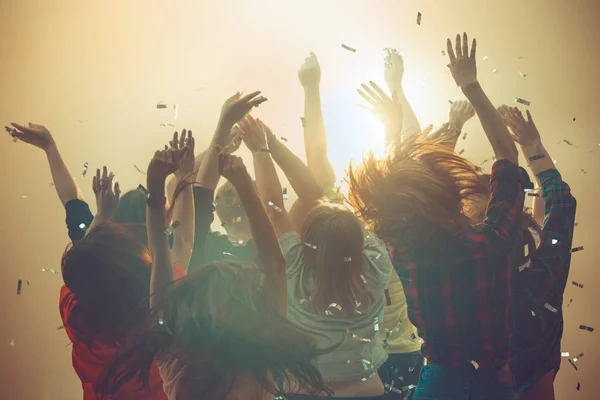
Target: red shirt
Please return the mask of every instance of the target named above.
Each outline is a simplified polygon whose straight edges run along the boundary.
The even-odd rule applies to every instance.
[[[94,341],[90,349],[85,338],[90,333],[80,328],[82,325],[81,321],[73,321],[71,315],[76,319],[79,313],[72,313],[79,301],[67,287],[63,285],[60,292],[59,308],[64,326],[68,336],[72,343],[72,360],[74,369],[82,383],[83,391],[83,400],[100,400],[99,396],[94,393],[93,386],[105,368],[116,359],[117,347],[114,343],[103,343],[98,340]],[[135,380],[128,382],[120,389],[119,393],[109,398],[116,400],[142,399],[147,400],[168,400],[163,391],[162,381],[157,366],[153,363],[150,373],[149,382],[149,389],[140,389],[140,384]],[[174,264],[174,280],[184,277],[186,273],[181,266]]]

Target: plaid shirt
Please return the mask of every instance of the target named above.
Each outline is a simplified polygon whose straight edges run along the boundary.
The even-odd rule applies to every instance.
[[[526,391],[545,374],[554,368],[557,372],[560,362],[560,346],[563,330],[563,317],[562,312],[563,296],[570,268],[571,252],[576,210],[576,199],[571,195],[569,185],[563,181],[557,170],[553,169],[539,173],[538,178],[541,183],[542,195],[545,202],[545,220],[541,242],[536,255],[531,259],[528,267],[515,270],[513,276],[513,297],[510,313],[513,333],[510,364],[519,391]]]
[[[494,164],[491,175],[491,196],[484,223],[471,227],[460,235],[461,244],[460,251],[449,249],[446,262],[440,265],[421,267],[412,262],[407,254],[391,251],[392,260],[403,284],[408,304],[409,319],[416,326],[424,342],[422,350],[429,363],[451,366],[459,366],[474,361],[481,367],[503,367],[508,360],[510,335],[509,321],[510,285],[512,262],[512,255],[520,225],[518,218],[524,207],[524,188],[531,184],[526,171],[508,160],[500,160]]]

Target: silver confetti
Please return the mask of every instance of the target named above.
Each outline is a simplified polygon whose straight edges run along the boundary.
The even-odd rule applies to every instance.
[[[472,364],[475,369],[475,370],[479,369],[479,365],[476,361],[472,360],[468,361]]]
[[[561,352],[561,357],[569,357],[570,355],[570,353],[568,352]]]
[[[175,220],[169,227],[165,229],[164,233],[169,236],[173,234],[173,232],[180,224],[181,223],[177,220]]]
[[[374,258],[377,260],[381,257],[381,253],[378,253],[376,257]]]
[[[497,73],[499,71],[497,69],[493,69],[493,73]]]
[[[486,56],[484,56],[483,55],[482,60],[487,60],[489,58],[486,54]]]
[[[85,177],[87,173],[88,169],[88,162],[84,162],[83,170],[82,173],[82,177]]]
[[[353,339],[358,342],[371,342],[371,340],[367,338],[362,338],[357,335],[356,335],[349,330],[347,330],[347,332],[352,338]]]
[[[146,188],[141,184],[139,184],[137,188],[139,190],[143,192],[148,199],[150,196],[150,195]]]
[[[170,123],[162,123],[159,125],[164,127],[167,126],[171,127],[175,127],[175,125]]]
[[[44,268],[43,267],[42,272],[50,272],[55,275],[58,275],[58,271],[55,270],[50,268]]]
[[[174,106],[174,119],[177,119],[178,115],[179,106],[176,103]]]
[[[571,360],[575,363],[584,356],[584,353],[581,353],[579,354]]]
[[[138,166],[134,164],[135,165],[133,165],[136,170],[140,173],[144,175],[146,175],[146,173],[141,170]]]
[[[268,206],[272,207],[276,212],[282,212],[282,209],[274,204],[272,201],[269,201],[268,204]]]
[[[338,311],[342,311],[342,306],[338,305],[340,304],[335,303],[331,303],[328,307],[329,308],[336,308]]]
[[[528,77],[527,76],[527,74],[522,73],[524,72],[519,71],[520,76],[524,78]]]
[[[342,44],[341,47],[351,52],[356,52],[356,49],[355,49],[344,44]]]
[[[228,252],[222,252],[223,255],[225,255],[233,257],[233,254]]]
[[[374,331],[379,331],[380,327],[379,321],[378,317],[375,317],[374,320]]]
[[[522,104],[526,106],[530,106],[530,102],[521,98],[518,98],[518,97],[513,100],[516,102]]]
[[[363,274],[360,274],[360,277],[364,285],[365,283],[366,285],[367,281]]]
[[[283,187],[282,190],[283,199],[286,200],[288,199],[288,194],[287,187]]]
[[[549,304],[545,302],[544,307],[553,313],[556,313],[558,310]]]
[[[82,223],[78,225],[78,227],[85,232],[87,231],[87,227],[86,224]]]
[[[344,257],[344,262],[351,262],[352,260],[352,258],[350,257]]]
[[[317,246],[313,244],[307,242],[303,243],[306,244],[304,245],[315,250],[317,249]]]
[[[14,128],[9,131],[8,130],[8,134],[12,137],[14,143],[15,141],[15,144],[18,140],[17,136],[16,135],[16,131],[17,133],[16,128],[15,130]]]
[[[157,109],[165,109],[167,108],[167,104],[162,103],[158,103],[156,106]]]

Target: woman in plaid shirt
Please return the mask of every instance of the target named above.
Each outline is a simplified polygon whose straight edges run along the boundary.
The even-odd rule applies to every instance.
[[[424,369],[414,399],[515,399],[512,375],[507,367],[510,338],[509,306],[513,251],[521,231],[525,188],[532,186],[526,172],[518,166],[518,151],[503,120],[477,82],[475,40],[469,53],[466,34],[457,36],[455,54],[451,41],[447,43],[453,77],[477,112],[498,161],[494,164],[491,175],[491,196],[481,181],[476,167],[444,145],[443,140],[435,141],[413,140],[398,148],[384,161],[369,156],[359,170],[350,168],[350,202],[376,233],[390,245],[392,259],[405,289],[411,322],[417,327],[424,341],[423,352],[429,363]],[[478,202],[490,195],[485,222],[474,226],[470,224]]]

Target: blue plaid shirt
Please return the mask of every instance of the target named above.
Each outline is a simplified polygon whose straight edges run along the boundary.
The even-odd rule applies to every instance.
[[[563,296],[570,268],[571,252],[576,210],[576,200],[571,194],[569,185],[563,181],[558,171],[553,169],[538,173],[538,178],[541,183],[542,195],[545,202],[545,218],[541,242],[536,255],[532,258],[529,266],[513,272],[512,302],[510,312],[512,333],[510,367],[514,375],[518,392],[528,391],[544,374],[553,369],[558,370],[560,362],[560,346],[563,330],[563,317],[562,312]]]

